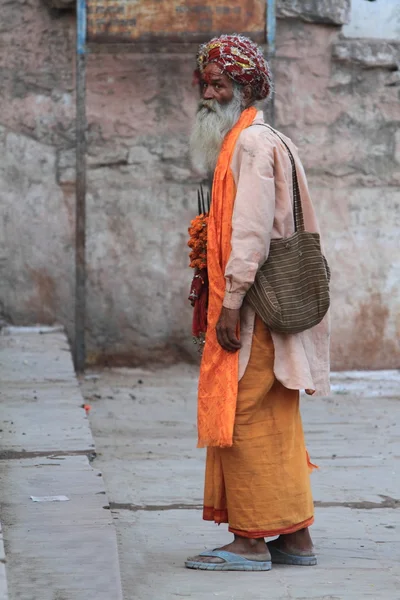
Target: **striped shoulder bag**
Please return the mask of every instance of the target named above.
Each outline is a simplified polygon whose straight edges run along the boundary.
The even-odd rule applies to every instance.
[[[254,283],[247,293],[246,298],[257,314],[272,331],[291,334],[298,333],[313,327],[321,321],[327,312],[330,304],[329,284],[330,280],[330,270],[326,260],[322,253],[319,234],[305,231],[303,212],[294,158],[287,144],[273,129],[266,125],[265,126],[278,136],[287,149],[292,167],[293,192],[294,234],[286,238],[271,240],[268,258],[257,273]]]

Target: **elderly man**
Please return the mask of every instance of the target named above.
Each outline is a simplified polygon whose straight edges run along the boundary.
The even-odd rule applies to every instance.
[[[254,104],[269,98],[272,86],[269,68],[259,47],[242,35],[223,35],[200,47],[197,72],[202,96],[190,142],[192,159],[195,167],[213,175],[212,201],[207,234],[207,268],[209,283],[208,326],[199,379],[198,410],[199,447],[207,447],[207,455],[203,519],[228,524],[234,540],[222,548],[204,552],[185,561],[188,568],[208,570],[269,570],[273,562],[300,565],[315,565],[316,559],[308,528],[314,521],[309,475],[313,467],[306,450],[299,408],[299,392],[327,394],[329,390],[329,329],[327,316],[318,326],[298,334],[280,334],[269,330],[246,301],[246,293],[254,281],[257,271],[267,258],[271,239],[289,237],[294,232],[292,182],[292,168],[287,146],[291,150],[296,166],[306,229],[318,233],[318,226],[309,194],[304,171],[295,146],[288,138],[269,127]],[[265,538],[277,538],[266,545]]]

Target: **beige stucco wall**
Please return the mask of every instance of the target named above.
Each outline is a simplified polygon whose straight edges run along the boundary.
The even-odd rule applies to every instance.
[[[99,360],[129,364],[150,360],[173,360],[196,355],[190,339],[191,310],[186,298],[191,274],[187,266],[186,233],[188,222],[196,213],[196,182],[188,166],[187,138],[196,104],[196,94],[192,86],[193,54],[121,53],[117,55],[91,54],[88,61],[88,273],[88,304],[87,337],[90,361]],[[398,46],[376,42],[376,47],[364,42],[340,40],[340,15],[316,24],[312,14],[305,19],[287,18],[278,21],[276,71],[276,126],[291,136],[300,149],[323,230],[327,255],[332,267],[332,355],[334,368],[389,368],[399,366],[398,339],[400,326],[398,306],[399,256],[398,238],[400,165],[399,112],[399,78],[393,67],[398,58]],[[0,134],[0,308],[5,318],[17,324],[63,322],[73,338],[74,218],[74,15],[51,11],[39,0],[19,3],[18,12],[9,4],[1,6],[0,17],[8,26],[0,33],[3,52],[0,62],[3,84],[0,90],[2,107]]]

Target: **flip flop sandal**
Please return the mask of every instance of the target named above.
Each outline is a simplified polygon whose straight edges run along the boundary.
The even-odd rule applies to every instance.
[[[299,566],[313,566],[317,564],[317,557],[314,555],[300,555],[290,554],[283,551],[279,549],[273,545],[267,544],[269,550],[271,554],[272,563],[279,564],[283,564]]]
[[[264,561],[258,560],[252,560],[230,552],[221,550],[213,550],[203,552],[198,556],[211,557],[215,557],[223,559],[226,562],[220,563],[211,563],[188,560],[184,563],[186,567],[192,569],[204,570],[223,571],[266,571],[271,570],[272,566],[271,560]]]

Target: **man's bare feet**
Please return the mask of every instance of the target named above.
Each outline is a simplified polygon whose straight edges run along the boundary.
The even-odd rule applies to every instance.
[[[254,539],[245,538],[235,535],[234,541],[218,549],[234,553],[246,558],[262,561],[270,561],[271,557],[266,544],[264,538]],[[216,557],[195,556],[187,559],[187,560],[191,561],[211,563],[224,563],[223,559]]]
[[[268,543],[287,553],[300,556],[313,556],[314,552],[312,540],[308,528],[304,528],[294,533],[281,535],[275,540]]]

